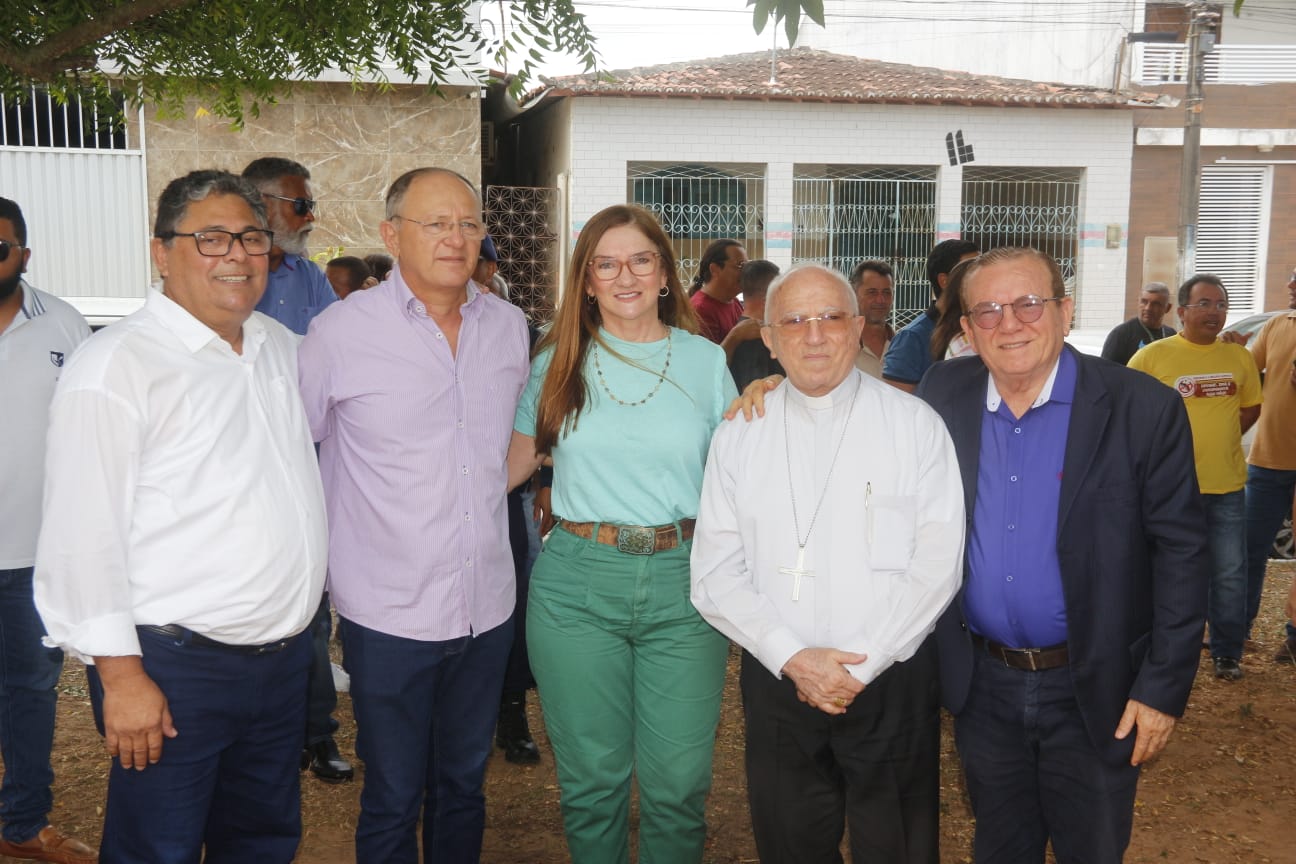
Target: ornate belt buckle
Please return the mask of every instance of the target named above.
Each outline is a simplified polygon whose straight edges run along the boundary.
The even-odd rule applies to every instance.
[[[620,552],[636,555],[652,555],[655,551],[656,532],[654,528],[637,526],[619,526],[617,534],[617,547]]]

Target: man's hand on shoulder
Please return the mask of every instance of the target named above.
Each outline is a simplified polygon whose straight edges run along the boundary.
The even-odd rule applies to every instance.
[[[723,416],[727,420],[733,420],[741,410],[745,420],[750,422],[755,417],[764,417],[764,403],[765,395],[777,387],[784,379],[782,375],[775,374],[752,381],[739,396],[730,403]]]
[[[95,664],[104,689],[103,714],[105,742],[110,756],[117,757],[123,768],[140,770],[161,760],[163,738],[174,738],[178,734],[173,724],[166,697],[144,670],[140,656],[120,656],[116,657],[95,657]]]
[[[1137,727],[1136,739],[1131,759],[1131,765],[1137,766],[1149,761],[1159,755],[1166,745],[1176,722],[1173,716],[1161,712],[1131,698],[1128,702],[1115,734],[1115,739],[1124,740],[1135,727]]]
[[[867,655],[842,651],[830,648],[805,648],[792,655],[781,671],[796,684],[798,699],[828,714],[834,715],[843,714],[865,685],[855,678],[845,669],[845,665],[854,665],[867,661]]]
[[[1253,334],[1244,334],[1234,331],[1226,331],[1221,332],[1217,338],[1221,342],[1235,344],[1245,347],[1250,340]]]

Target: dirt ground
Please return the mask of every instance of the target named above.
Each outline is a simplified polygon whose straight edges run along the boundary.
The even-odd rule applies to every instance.
[[[1244,658],[1245,680],[1230,684],[1214,679],[1205,654],[1190,704],[1163,757],[1143,771],[1128,862],[1159,861],[1264,864],[1292,864],[1296,853],[1296,669],[1270,661],[1281,639],[1281,607],[1296,569],[1296,562],[1271,562],[1264,604],[1256,629],[1259,647]],[[482,860],[488,864],[556,864],[569,861],[563,839],[554,766],[538,709],[530,705],[533,730],[545,756],[538,767],[508,765],[498,752],[492,757],[487,780],[487,826]],[[82,668],[69,661],[62,680],[54,765],[56,773],[54,823],[90,843],[98,843],[108,760],[93,726]],[[742,754],[743,734],[736,683],[736,664],[732,662],[715,755],[714,785],[708,807],[708,864],[757,862],[746,803]],[[349,864],[354,860],[353,837],[361,782],[330,786],[303,775],[304,835],[297,861],[313,864]],[[972,824],[947,719],[943,743],[941,864],[971,861]],[[345,754],[354,759],[354,726],[347,697],[342,695],[338,715],[343,727],[337,741]]]

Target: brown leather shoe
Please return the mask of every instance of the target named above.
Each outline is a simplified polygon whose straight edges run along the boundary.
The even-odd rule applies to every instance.
[[[17,859],[50,862],[57,864],[91,864],[98,861],[98,853],[78,840],[63,835],[51,825],[47,825],[37,835],[22,843],[13,843],[0,838],[0,856],[6,856]]]

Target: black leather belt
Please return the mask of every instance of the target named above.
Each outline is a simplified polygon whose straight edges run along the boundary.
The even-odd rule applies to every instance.
[[[210,648],[228,653],[244,655],[262,655],[276,653],[287,647],[292,639],[286,639],[259,645],[239,645],[220,642],[178,625],[169,624],[167,625],[138,625],[138,629],[175,640],[179,643]]]
[[[1069,665],[1069,656],[1067,645],[1063,643],[1043,648],[1011,648],[992,641],[973,633],[972,640],[975,645],[992,657],[1015,669],[1030,671],[1043,671]]]

